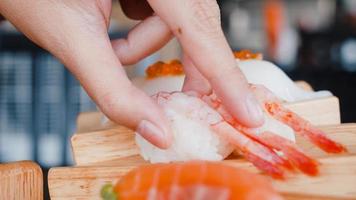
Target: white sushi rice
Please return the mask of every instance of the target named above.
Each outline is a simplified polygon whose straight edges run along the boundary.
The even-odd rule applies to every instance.
[[[210,129],[210,123],[215,123],[221,120],[221,116],[198,98],[188,96],[182,93],[175,93],[170,100],[158,101],[158,102],[163,108],[167,117],[171,123],[171,128],[173,132],[173,142],[169,149],[163,150],[156,147],[151,144],[139,135],[136,133],[136,142],[139,148],[140,148],[141,156],[152,163],[177,161],[198,160],[207,160],[216,161],[224,159],[227,156],[233,151],[233,147],[226,142]]]

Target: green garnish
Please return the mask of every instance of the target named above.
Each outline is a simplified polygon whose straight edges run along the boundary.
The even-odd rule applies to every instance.
[[[103,200],[118,200],[117,194],[115,193],[113,185],[109,183],[109,184],[104,185],[101,190],[101,196]]]

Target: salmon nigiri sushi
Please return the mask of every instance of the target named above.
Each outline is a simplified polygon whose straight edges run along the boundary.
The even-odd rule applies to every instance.
[[[262,176],[216,162],[200,161],[189,161],[191,162],[168,164],[160,164],[144,165],[133,170],[120,179],[115,186],[107,185],[102,188],[101,195],[104,200],[136,200],[140,199],[169,200],[221,200],[279,200],[283,198],[277,193],[269,182]]]

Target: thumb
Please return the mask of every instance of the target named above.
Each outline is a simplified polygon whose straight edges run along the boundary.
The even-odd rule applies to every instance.
[[[119,124],[124,125],[134,130],[151,143],[161,148],[168,148],[172,140],[171,137],[169,123],[165,117],[160,107],[156,103],[156,102],[140,90],[136,88],[124,77],[124,78],[120,80],[122,84],[115,86],[108,86],[110,91],[107,94],[95,93],[94,98],[103,113],[113,121]],[[87,91],[95,91],[95,88],[91,88]],[[128,84],[125,83],[127,80]]]
[[[60,58],[69,69],[77,78],[90,96],[97,104],[106,116],[107,116],[114,122],[128,127],[134,130],[151,143],[161,148],[168,148],[171,142],[171,135],[169,123],[162,110],[155,101],[148,96],[142,91],[133,86],[127,77],[123,68],[117,57],[107,36],[100,35],[88,38],[84,36],[78,37],[76,41],[72,41],[73,49],[67,49],[68,52]]]

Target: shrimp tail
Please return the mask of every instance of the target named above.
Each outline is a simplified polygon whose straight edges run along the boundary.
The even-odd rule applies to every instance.
[[[314,176],[318,175],[319,171],[318,167],[319,163],[314,159],[313,159],[305,154],[304,153],[301,149],[297,147],[297,145],[290,141],[278,135],[274,134],[270,132],[264,132],[255,137],[256,139],[263,144],[269,147],[277,150],[282,152],[285,157],[295,166],[304,173],[310,176]]]
[[[309,126],[308,128],[304,130],[305,133],[311,141],[326,152],[331,153],[342,153],[347,152],[347,149],[342,144],[335,142],[328,138],[324,132],[319,129],[315,128],[316,127]]]
[[[276,165],[269,162],[256,155],[249,152],[244,152],[243,154],[245,158],[249,161],[256,167],[266,173],[272,177],[276,179],[284,180],[285,178],[284,172],[277,166]]]
[[[310,123],[291,111],[285,108],[280,104],[276,102],[266,102],[265,105],[266,110],[276,119],[286,124],[292,128],[295,132],[305,137],[321,149],[329,153],[340,153],[347,152],[347,149],[342,145],[328,138],[324,132],[317,128],[312,126]]]
[[[249,138],[250,139],[249,143],[244,146],[244,148],[239,148],[239,149],[247,160],[248,160],[252,163],[258,168],[275,178],[280,179],[284,179],[284,174],[282,170],[282,167],[291,171],[293,171],[293,167],[289,161],[281,157],[274,151],[267,146],[265,146]]]
[[[241,133],[236,130],[226,122],[222,122],[211,126],[220,136],[230,139],[228,140],[237,147],[238,151],[242,153],[244,157],[258,168],[273,177],[277,179],[284,179],[284,173],[281,167],[290,168],[292,167],[289,162],[278,156],[275,152],[270,149],[251,139],[245,135]]]

